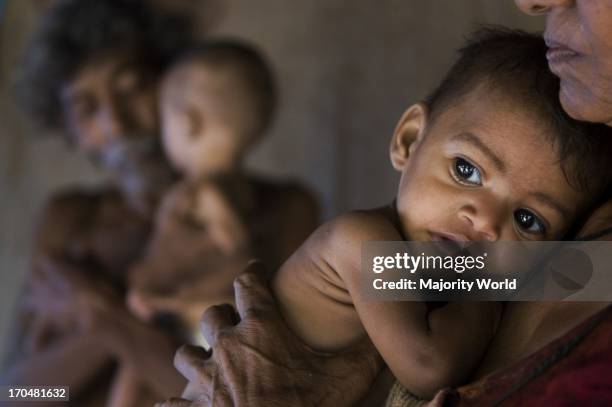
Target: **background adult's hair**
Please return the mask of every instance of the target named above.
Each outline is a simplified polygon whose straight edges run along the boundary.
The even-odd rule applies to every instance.
[[[559,100],[560,81],[549,69],[546,57],[547,46],[541,35],[495,26],[486,26],[469,35],[466,43],[458,52],[458,57],[440,84],[426,99],[432,121],[458,98],[462,97],[479,85],[487,86],[492,91],[499,90],[536,113],[542,122],[550,126],[550,139],[558,150],[563,171],[569,183],[576,188],[598,194],[610,188],[612,176],[612,167],[608,164],[612,153],[612,128],[606,125],[583,122],[572,119],[563,109]]]
[[[63,126],[60,98],[61,87],[74,76],[83,65],[94,56],[117,51],[130,52],[139,57],[144,67],[154,74],[158,74],[170,63],[177,49],[183,49],[192,39],[192,23],[187,15],[160,13],[143,0],[60,0],[47,10],[25,53],[23,60],[17,68],[16,93],[21,106],[28,112],[36,123],[48,129],[57,130]]]

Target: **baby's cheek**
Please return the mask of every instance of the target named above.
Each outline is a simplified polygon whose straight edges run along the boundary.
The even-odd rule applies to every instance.
[[[436,213],[436,205],[439,200],[437,197],[434,189],[427,185],[427,183],[417,179],[410,179],[400,185],[397,201],[398,211],[406,228],[411,229],[407,232],[414,233],[423,225],[428,224],[433,212]]]
[[[406,190],[405,201],[405,215],[414,229],[424,232],[435,226],[436,227],[446,224],[457,212],[457,210],[461,205],[462,194],[449,182],[435,177],[428,177],[415,182],[410,188]]]

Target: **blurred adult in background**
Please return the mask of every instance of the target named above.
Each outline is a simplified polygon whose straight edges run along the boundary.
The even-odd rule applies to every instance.
[[[125,307],[126,270],[140,256],[150,231],[153,213],[161,196],[176,177],[163,155],[158,134],[157,87],[159,77],[172,60],[174,53],[191,42],[191,23],[184,15],[156,13],[144,0],[69,0],[54,2],[49,6],[18,70],[20,100],[32,118],[46,130],[65,135],[79,153],[86,154],[108,173],[108,183],[96,187],[71,189],[52,197],[42,214],[35,237],[31,269],[22,298],[8,372],[3,375],[2,382],[17,384],[69,385],[74,405],[95,405],[107,401],[113,378],[115,365],[138,366],[143,398],[137,405],[180,391],[184,382],[171,366],[177,335],[143,323],[128,313]]]

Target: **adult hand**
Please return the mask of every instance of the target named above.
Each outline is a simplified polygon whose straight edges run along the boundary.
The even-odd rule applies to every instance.
[[[200,225],[190,216],[195,200],[195,191],[189,183],[179,183],[168,192],[159,206],[155,221],[155,229],[143,260],[130,270],[130,287],[146,291],[171,291],[173,287],[173,282],[193,272],[195,274],[201,274],[201,266],[203,255],[214,253],[214,246],[205,228]]]
[[[208,271],[202,269],[202,263],[210,263],[211,259],[216,259],[221,262],[227,261],[228,255],[235,256],[240,252],[248,252],[246,232],[235,214],[229,210],[226,202],[214,186],[203,183],[182,182],[174,187],[164,198],[156,217],[156,228],[144,261],[134,269],[132,286],[147,287],[153,289],[161,287],[166,291],[181,275],[181,278],[192,275],[199,276]],[[210,222],[211,216],[216,221]]]
[[[232,206],[229,200],[222,191],[221,186],[223,180],[212,180],[184,181],[173,188],[163,200],[158,217],[158,224],[162,225],[161,230],[169,229],[173,235],[177,233],[176,227],[199,226],[200,233],[204,233],[216,249],[227,255],[232,255],[249,245],[249,233],[244,220]]]
[[[368,338],[344,353],[324,354],[313,351],[295,336],[283,320],[265,278],[265,271],[260,263],[251,263],[245,272],[234,282],[237,312],[229,305],[221,305],[208,308],[202,319],[201,328],[205,338],[212,348],[211,355],[200,348],[186,345],[179,349],[175,357],[175,366],[190,382],[182,397],[170,399],[159,405],[164,407],[209,406],[252,406],[256,407],[293,406],[342,406],[354,404],[366,394],[382,366],[382,360]]]
[[[247,231],[243,222],[222,194],[220,188],[211,181],[183,182],[174,187],[165,197],[158,211],[155,232],[143,261],[132,268],[128,307],[142,319],[149,320],[158,312],[172,312],[196,324],[207,307],[211,305],[231,301],[233,297],[232,282],[252,257]]]

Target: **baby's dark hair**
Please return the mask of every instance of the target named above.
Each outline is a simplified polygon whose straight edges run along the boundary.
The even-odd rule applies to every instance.
[[[262,133],[270,124],[273,118],[276,105],[277,92],[273,73],[269,63],[263,55],[256,47],[241,40],[231,39],[213,39],[196,46],[193,46],[184,53],[180,59],[184,61],[194,60],[212,68],[229,69],[235,70],[236,74],[242,79],[248,93],[252,98],[252,103],[257,119],[255,133]]]
[[[140,68],[156,78],[173,60],[178,49],[182,49],[192,42],[193,32],[193,22],[189,16],[176,13],[163,13],[155,9],[145,0],[59,0],[45,12],[18,68],[15,86],[18,101],[37,123],[48,129],[61,129],[64,124],[60,96],[61,87],[75,75],[93,57],[109,52],[120,51],[133,55]]]
[[[612,177],[612,166],[610,162],[612,155],[612,128],[602,124],[587,123],[572,119],[563,109],[559,100],[560,81],[549,69],[546,57],[547,46],[541,36],[520,31],[497,27],[486,27],[477,31],[469,37],[465,46],[459,50],[458,58],[435,91],[427,97],[426,102],[430,110],[430,119],[433,120],[455,101],[481,85],[502,92],[538,114],[544,126],[549,126],[552,143],[558,151],[563,172],[570,185],[579,190],[591,193],[597,196],[609,188]]]

